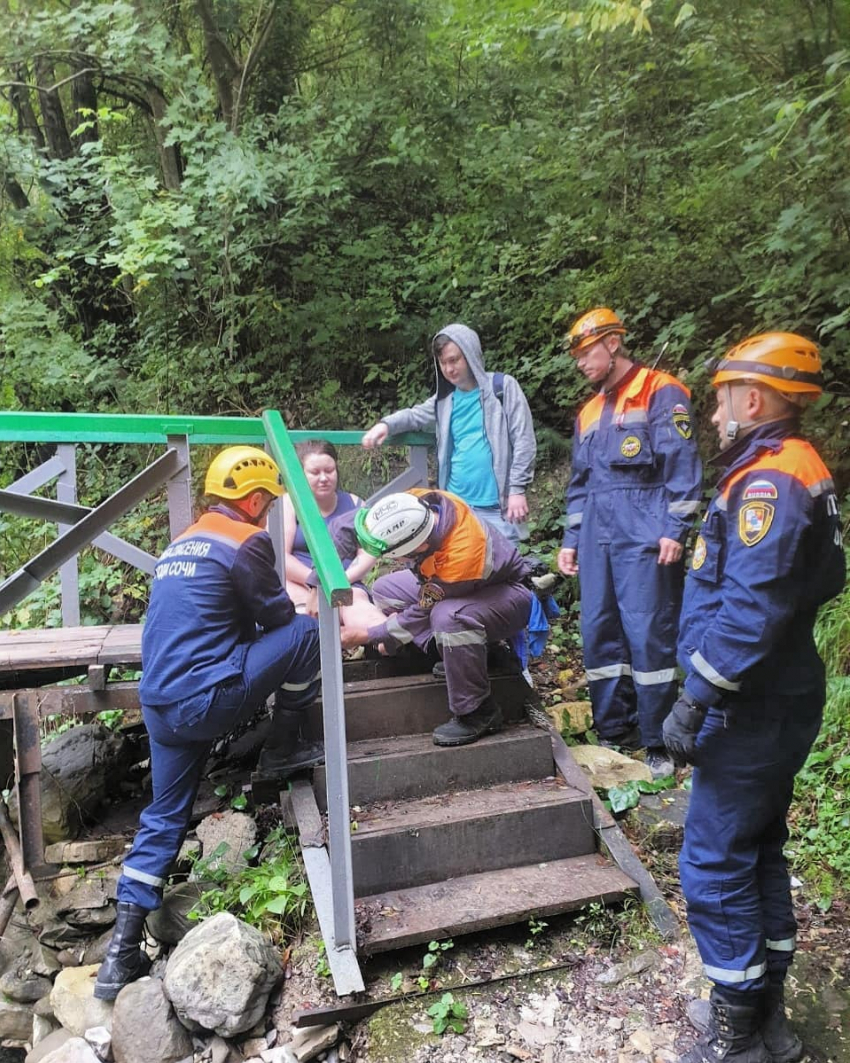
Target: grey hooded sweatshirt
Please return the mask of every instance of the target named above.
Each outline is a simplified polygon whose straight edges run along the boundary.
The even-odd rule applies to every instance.
[[[453,323],[440,330],[435,336],[446,336],[460,348],[478,385],[483,412],[484,430],[492,452],[494,472],[499,491],[501,511],[505,511],[508,495],[525,493],[533,478],[536,453],[536,443],[531,412],[521,387],[514,377],[504,373],[502,400],[497,397],[493,388],[493,373],[485,371],[480,339],[476,332],[463,324]],[[421,404],[401,410],[382,418],[391,435],[412,431],[436,430],[439,488],[445,489],[450,475],[451,417],[454,386],[445,378],[435,356],[434,360],[437,385],[436,393]]]

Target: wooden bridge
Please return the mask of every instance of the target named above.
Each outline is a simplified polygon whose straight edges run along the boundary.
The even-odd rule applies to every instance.
[[[435,748],[430,732],[449,715],[444,681],[433,678],[425,655],[341,663],[337,609],[351,592],[278,414],[256,421],[203,418],[182,426],[185,434],[177,439],[174,424],[145,425],[172,457],[144,482],[145,493],[156,483],[166,486],[172,536],[191,521],[188,462],[189,441],[266,444],[278,460],[317,565],[321,585],[320,614],[323,690],[309,717],[313,737],[324,737],[327,763],[308,780],[296,780],[287,796],[255,777],[255,799],[290,801],[336,988],[340,996],[363,988],[357,956],[567,911],[597,900],[612,902],[639,893],[665,936],[675,936],[677,924],[654,884],[553,728],[533,726],[528,717],[543,718],[533,692],[519,672],[497,669],[491,680],[506,717],[506,730],[461,748]],[[0,632],[0,731],[13,721],[20,808],[22,861],[6,887],[7,897],[45,871],[40,822],[40,720],[53,713],[87,715],[108,708],[138,709],[137,683],[112,679],[116,671],[140,667],[141,625],[83,627],[77,625],[55,629]],[[29,564],[0,583],[0,614],[52,572],[69,563],[83,543],[102,541],[109,525],[132,501],[130,492],[90,510],[67,501],[30,498],[26,492],[40,478],[31,473],[0,493],[0,510],[39,515],[60,524],[60,537]],[[425,480],[426,466],[423,437],[412,437],[410,467],[384,490],[399,490]],[[68,422],[52,417],[52,437],[68,447],[75,428],[96,435],[122,426]],[[0,414],[0,441],[46,427],[7,419],[39,416]],[[292,433],[293,438],[319,435],[340,443],[359,442],[359,433]],[[138,549],[113,537],[105,541],[115,552]],[[270,528],[282,558],[280,526]],[[73,675],[80,683],[55,685]]]

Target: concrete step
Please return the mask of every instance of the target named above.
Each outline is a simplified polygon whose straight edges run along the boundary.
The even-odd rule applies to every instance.
[[[372,894],[356,900],[357,923],[364,935],[363,949],[367,953],[375,953],[526,921],[532,916],[539,919],[580,908],[594,901],[614,903],[638,892],[637,884],[617,867],[595,853],[521,867],[489,871],[406,889]]]
[[[479,790],[456,791],[412,801],[373,804],[357,815],[357,829],[352,832],[352,859],[355,896],[366,896],[383,891],[405,889],[455,877],[583,855],[594,851],[596,846],[590,798],[557,778],[506,783]]]
[[[344,683],[347,738],[349,743],[368,739],[429,732],[449,718],[446,683],[427,675],[397,676]],[[506,722],[517,722],[524,717],[524,702],[535,695],[520,674],[491,676],[492,691],[502,708]],[[322,733],[322,702],[318,700],[310,707],[309,728],[312,736],[319,737]]]
[[[349,797],[351,805],[366,805],[376,802],[415,799],[457,789],[476,789],[498,783],[529,779],[541,779],[555,774],[551,743],[548,733],[521,724],[508,727],[505,731],[485,737],[470,745],[454,748],[441,748],[434,745],[430,733],[366,739],[348,744]],[[314,786],[319,807],[326,811],[326,771],[322,766],[314,772]]]

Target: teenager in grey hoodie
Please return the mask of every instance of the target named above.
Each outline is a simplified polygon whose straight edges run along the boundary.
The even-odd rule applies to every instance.
[[[479,334],[463,324],[453,323],[436,333],[432,343],[437,385],[436,393],[420,404],[386,416],[363,435],[362,444],[367,448],[381,445],[390,436],[412,431],[436,431],[439,488],[459,495],[479,515],[516,543],[524,534],[523,524],[528,514],[526,490],[533,478],[536,448],[531,411],[518,381],[508,374],[485,372]]]

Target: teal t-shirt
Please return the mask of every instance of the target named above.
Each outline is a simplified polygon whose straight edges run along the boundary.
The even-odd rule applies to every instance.
[[[450,423],[451,443],[450,449],[451,465],[446,489],[457,495],[470,505],[484,507],[497,506],[500,502],[497,482],[494,474],[491,448],[484,432],[483,413],[478,387],[470,391],[455,389],[452,398],[452,410]]]

